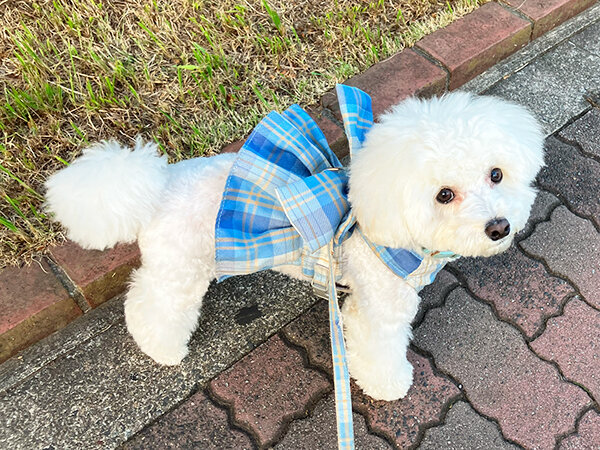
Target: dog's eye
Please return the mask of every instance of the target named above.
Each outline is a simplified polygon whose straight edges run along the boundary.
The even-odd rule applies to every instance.
[[[439,203],[444,204],[450,203],[453,200],[455,196],[453,191],[452,190],[447,188],[442,188],[439,192],[436,197],[436,199]]]
[[[501,169],[497,168],[493,168],[490,174],[491,181],[494,183],[498,183],[502,180],[503,176]]]

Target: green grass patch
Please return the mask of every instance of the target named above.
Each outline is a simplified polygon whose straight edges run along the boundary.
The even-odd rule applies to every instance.
[[[216,153],[226,144],[244,137],[268,111],[284,109],[295,102],[308,107],[335,85],[416,42],[420,38],[477,7],[486,0],[337,0],[333,2],[268,0],[132,0],[121,2],[103,2],[99,0],[34,0],[30,2],[3,2],[0,26],[0,265],[23,263],[61,238],[60,229],[43,214],[43,183],[51,173],[65,166],[91,142],[112,137],[131,144],[138,134],[155,141],[171,161]]]

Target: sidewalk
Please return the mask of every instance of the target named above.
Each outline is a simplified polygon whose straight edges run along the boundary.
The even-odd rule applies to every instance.
[[[448,267],[422,293],[423,303],[414,323],[414,338],[408,355],[414,367],[414,384],[406,398],[395,402],[375,402],[353,386],[354,417],[357,448],[492,449],[497,448],[600,449],[600,138],[600,3],[549,33],[543,21],[521,26],[529,33],[544,35],[463,86],[470,75],[457,54],[434,54],[426,39],[417,50],[379,65],[352,81],[373,95],[376,112],[383,110],[403,89],[385,90],[396,68],[417,55],[445,59],[444,68],[428,66],[421,93],[428,94],[448,86],[501,96],[528,106],[544,124],[547,134],[546,166],[537,178],[540,191],[528,226],[507,253],[488,259],[462,259]],[[90,286],[59,305],[75,316],[88,312],[67,326],[0,365],[0,443],[3,448],[147,448],[249,449],[253,448],[318,449],[336,448],[335,420],[326,304],[312,297],[310,286],[271,272],[235,278],[211,287],[203,308],[199,327],[191,342],[190,355],[179,367],[159,367],[141,353],[125,330],[121,296],[106,300],[114,295],[110,289],[98,290],[90,274],[74,271],[67,274],[76,284]],[[329,133],[343,147],[342,134],[333,121]],[[60,298],[62,286],[49,284],[42,287]],[[326,96],[323,102],[335,119],[334,99]],[[132,262],[138,257],[134,247],[121,249]],[[446,77],[447,69],[466,78]],[[42,289],[40,282],[30,289]]]

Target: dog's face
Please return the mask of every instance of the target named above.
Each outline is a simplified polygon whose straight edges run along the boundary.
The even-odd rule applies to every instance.
[[[459,92],[426,101],[410,99],[396,106],[373,126],[359,154],[354,156],[350,168],[350,202],[363,232],[376,244],[417,250],[450,251],[465,256],[488,256],[507,250],[515,234],[525,226],[536,191],[531,185],[543,162],[543,136],[538,123],[525,108],[493,97],[478,97]]]

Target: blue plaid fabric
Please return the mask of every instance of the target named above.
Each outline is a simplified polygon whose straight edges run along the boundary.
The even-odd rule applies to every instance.
[[[368,95],[359,89],[343,85],[337,84],[336,89],[346,135],[348,140],[351,156],[360,150],[368,132],[373,124],[373,119],[371,99]]]
[[[228,178],[216,224],[216,254],[218,278],[221,280],[233,275],[251,273],[285,264],[302,264],[302,256],[309,256],[330,241],[337,231],[339,223],[348,215],[349,205],[343,193],[347,184],[347,176],[338,159],[330,149],[322,132],[308,114],[296,104],[281,114],[273,112],[259,123],[241,149]]]
[[[341,277],[341,244],[355,229],[359,230],[347,199],[348,176],[337,157],[330,149],[322,132],[308,114],[296,104],[282,113],[272,112],[259,123],[241,149],[228,177],[216,223],[216,250],[217,276],[219,281],[234,275],[251,273],[283,265],[301,265],[303,273],[322,291],[329,292],[330,320],[338,429],[338,443],[341,448],[353,448],[352,413],[348,372],[346,364],[342,321],[334,282]],[[415,252],[378,246],[360,234],[385,265],[397,275],[403,278],[417,290],[430,283],[446,262],[455,256],[445,253],[431,253],[424,258]],[[337,92],[351,155],[359,151],[373,122],[371,98],[359,89],[338,84]]]

